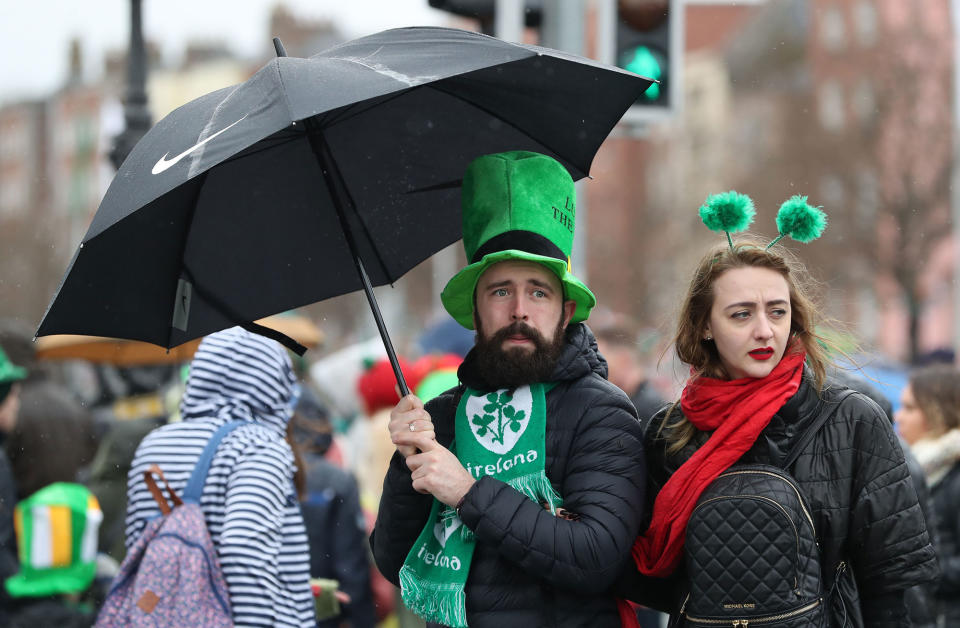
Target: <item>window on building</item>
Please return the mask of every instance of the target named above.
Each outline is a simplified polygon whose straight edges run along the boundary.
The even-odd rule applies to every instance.
[[[857,175],[857,188],[855,204],[856,217],[858,225],[862,228],[866,228],[874,223],[879,202],[879,187],[878,178],[875,171],[870,168],[863,168]]]
[[[856,328],[860,336],[864,338],[874,338],[878,331],[879,326],[878,313],[881,309],[880,305],[872,285],[869,285],[872,280],[871,276],[868,272],[861,274],[868,279],[867,284],[858,290],[858,299],[857,309],[859,314]]]
[[[871,81],[865,77],[861,77],[854,86],[851,104],[859,122],[865,126],[869,125],[875,119],[877,105],[874,87]]]
[[[878,36],[878,20],[877,11],[872,1],[868,0],[860,0],[854,5],[853,14],[854,27],[859,44],[864,47],[871,47],[877,42]]]
[[[846,192],[844,184],[840,177],[834,174],[827,174],[821,177],[819,184],[819,188],[818,199],[828,211],[840,211],[844,207],[846,200]]]
[[[823,82],[819,88],[817,96],[818,102],[818,113],[820,122],[823,128],[832,131],[841,131],[845,124],[844,99],[841,85],[835,80],[828,80]]]
[[[13,217],[20,216],[26,213],[27,199],[27,187],[25,179],[21,176],[17,177],[7,177],[0,186],[0,216],[5,217]]]
[[[821,12],[819,23],[819,34],[821,43],[829,52],[837,52],[843,50],[846,44],[846,28],[843,14],[840,8],[836,5],[831,5],[824,8]]]

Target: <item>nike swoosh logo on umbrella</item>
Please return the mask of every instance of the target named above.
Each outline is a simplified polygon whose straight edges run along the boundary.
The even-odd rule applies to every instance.
[[[245,115],[228,126],[213,134],[177,155],[171,159],[167,159],[168,152],[155,164],[151,171],[154,175],[162,173],[177,163],[182,159],[219,135],[225,132],[240,122],[248,116]]]

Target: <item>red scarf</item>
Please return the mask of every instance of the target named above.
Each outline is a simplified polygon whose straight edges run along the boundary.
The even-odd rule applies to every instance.
[[[754,443],[773,416],[799,389],[805,356],[802,351],[792,352],[788,352],[767,377],[724,380],[705,377],[693,378],[684,388],[681,398],[681,406],[687,419],[700,431],[714,431],[709,438],[669,479],[655,499],[652,521],[646,532],[636,540],[631,553],[640,572],[648,576],[663,577],[672,574],[681,560],[687,521],[702,491],[721,473],[738,460]],[[633,624],[626,622],[633,613],[622,603],[620,609],[624,626],[636,625],[635,614]]]

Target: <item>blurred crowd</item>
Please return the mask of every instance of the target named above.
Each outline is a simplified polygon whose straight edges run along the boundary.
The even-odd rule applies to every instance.
[[[0,626],[90,626],[125,555],[128,476],[138,445],[155,427],[179,421],[180,403],[189,371],[189,362],[133,366],[38,360],[29,329],[9,320],[0,325],[0,574]],[[378,573],[371,559],[367,539],[376,518],[384,477],[395,448],[387,428],[391,409],[399,400],[394,372],[377,340],[330,352],[313,349],[320,357],[311,363],[291,355],[298,393],[286,436],[296,459],[296,488],[309,542],[309,566],[319,626],[422,626],[424,621],[406,610],[397,589]],[[960,371],[950,363],[916,368],[896,399],[866,379],[841,370],[833,375],[877,400],[896,425],[932,530],[936,531],[943,575],[939,584],[910,592],[914,624],[934,627],[938,613],[950,625],[960,622],[960,605],[955,594],[960,585]],[[611,381],[628,393],[643,421],[675,395],[668,378],[651,375],[663,371],[665,339],[655,332],[636,328],[626,317],[600,311],[592,322],[601,354],[608,360]],[[472,333],[444,322],[422,334],[414,356],[398,358],[407,386],[425,401],[457,384],[457,369],[472,344]],[[85,540],[67,549],[58,546],[64,536]],[[654,626],[661,620],[651,612],[644,624]]]
[[[130,468],[139,444],[155,428],[180,421],[180,404],[189,374],[190,361],[171,360],[164,352],[158,364],[117,365],[107,360],[39,360],[30,328],[10,319],[0,325],[0,576],[0,626],[90,626],[129,548],[125,538]],[[423,621],[406,612],[394,586],[383,578],[372,564],[367,538],[375,520],[384,475],[394,450],[386,426],[390,409],[399,399],[393,370],[378,340],[324,353],[321,347],[310,352],[321,356],[311,363],[289,354],[297,382],[296,404],[286,435],[296,461],[295,485],[309,541],[309,567],[319,626],[423,626]],[[398,358],[409,388],[426,399],[457,384],[456,370],[473,341],[471,332],[441,324],[422,335],[415,358]],[[58,548],[56,538],[85,538],[85,543]],[[37,552],[41,533],[50,537],[50,549]],[[41,521],[36,513],[40,504],[55,514]]]

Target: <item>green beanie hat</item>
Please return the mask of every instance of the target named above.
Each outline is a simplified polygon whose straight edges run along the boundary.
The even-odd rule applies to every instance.
[[[58,482],[45,487],[19,503],[15,508],[14,519],[21,571],[5,581],[6,590],[13,597],[40,597],[63,593],[81,593],[90,586],[95,576],[98,532],[102,514],[97,499],[86,487],[74,483]]]
[[[26,369],[13,364],[0,346],[0,403],[4,402],[12,387],[13,383],[25,379],[27,375]]]
[[[451,316],[466,329],[474,329],[473,313],[474,293],[477,281],[486,269],[500,261],[519,260],[540,263],[556,274],[562,284],[565,298],[577,304],[571,323],[585,321],[597,301],[591,291],[570,272],[570,258],[574,235],[576,206],[574,183],[566,168],[552,157],[528,151],[513,151],[478,157],[467,167],[462,184],[462,226],[464,247],[469,264],[450,280],[441,294],[442,303]]]
[[[442,369],[436,370],[426,375],[417,386],[415,392],[417,396],[425,403],[444,392],[458,385],[459,381],[457,369],[454,368],[450,369]]]
[[[26,369],[15,365],[11,362],[6,354],[0,346],[0,384],[6,384],[25,379],[27,375]]]

